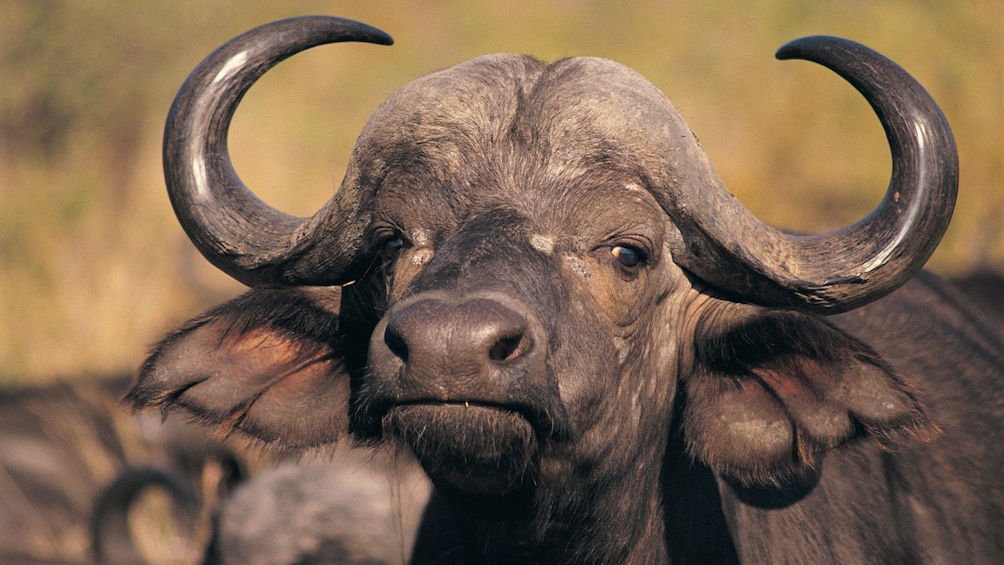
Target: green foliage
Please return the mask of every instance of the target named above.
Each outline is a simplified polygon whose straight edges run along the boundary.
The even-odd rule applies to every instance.
[[[1004,207],[1004,158],[1004,14],[1000,0],[953,2],[837,0],[771,0],[753,4],[731,0],[562,0],[327,1],[87,0],[3,0],[0,8],[0,382],[132,369],[150,343],[172,324],[239,290],[194,253],[174,220],[163,189],[159,154],[160,130],[173,94],[197,61],[223,41],[255,25],[294,14],[323,13],[353,18],[381,27],[396,37],[396,46],[342,45],[321,47],[282,64],[251,90],[236,117],[230,141],[236,168],[266,201],[293,213],[309,215],[336,190],[356,134],[374,107],[397,87],[422,74],[482,54],[499,51],[527,52],[548,60],[575,55],[604,56],[632,66],[662,89],[684,114],[731,190],[761,218],[782,227],[813,233],[856,221],[879,201],[889,175],[889,157],[881,127],[861,97],[832,73],[806,62],[775,62],[772,51],[788,40],[811,34],[834,34],[858,40],[890,56],[918,78],[942,106],[957,136],[962,164],[962,183],[956,219],[931,265],[946,273],[1004,262],[1004,235],[999,217]]]

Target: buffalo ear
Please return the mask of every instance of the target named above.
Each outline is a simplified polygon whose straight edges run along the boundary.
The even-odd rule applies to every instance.
[[[280,451],[296,451],[331,444],[348,432],[349,381],[339,344],[338,311],[340,288],[257,288],[192,320],[164,339],[140,368],[138,380],[125,399],[137,410],[158,408],[166,412],[181,412],[227,436],[233,432]]]
[[[775,485],[789,482],[818,468],[826,451],[857,438],[870,438],[888,449],[909,440],[929,440],[939,432],[935,424],[929,419],[911,387],[867,345],[814,316],[801,313],[744,306],[735,308],[738,316],[709,317],[698,325],[695,371],[684,378],[683,435],[691,455],[703,461],[719,475],[746,485]]]

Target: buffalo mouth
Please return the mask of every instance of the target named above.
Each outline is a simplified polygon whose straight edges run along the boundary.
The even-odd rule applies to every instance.
[[[498,405],[472,402],[410,402],[390,407],[382,419],[384,436],[404,444],[412,450],[433,482],[439,486],[479,495],[498,495],[523,488],[533,471],[538,442],[534,426],[521,409]]]

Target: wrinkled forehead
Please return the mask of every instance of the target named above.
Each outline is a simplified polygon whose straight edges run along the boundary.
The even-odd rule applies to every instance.
[[[518,146],[531,155],[565,167],[597,160],[623,160],[642,167],[652,159],[665,159],[673,139],[690,136],[689,130],[665,96],[636,72],[618,63],[598,58],[572,58],[546,65],[528,56],[500,54],[478,58],[415,80],[394,93],[372,116],[358,141],[356,158],[374,158],[381,164],[405,161],[419,157],[443,161],[444,166],[462,166],[493,148]]]

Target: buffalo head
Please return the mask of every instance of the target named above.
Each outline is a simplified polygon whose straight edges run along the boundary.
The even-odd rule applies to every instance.
[[[451,503],[483,518],[469,527],[494,532],[513,527],[530,545],[558,530],[603,538],[603,523],[633,523],[615,543],[624,558],[645,539],[661,536],[662,470],[671,436],[718,475],[743,484],[780,484],[811,475],[826,451],[858,437],[887,443],[929,435],[934,429],[911,389],[870,347],[835,328],[819,315],[850,310],[886,295],[918,272],[949,223],[957,182],[957,161],[951,132],[934,102],[904,70],[861,45],[831,37],[805,38],[781,48],[778,57],[814,60],[840,73],[868,99],[885,127],[893,155],[893,176],[885,199],[873,213],[852,226],[819,236],[792,236],[760,223],[726,191],[686,123],[662,94],[634,71],[605,59],[573,58],[546,64],[526,56],[492,54],[428,75],[401,88],[375,111],[357,141],[344,181],[332,200],[311,218],[290,217],[258,201],[233,172],[225,145],[229,121],[244,91],[275,62],[317,44],[348,40],[390,43],[388,35],[347,20],[318,17],[279,21],[239,36],[208,57],[182,87],[168,118],[163,151],[167,183],[175,211],[189,236],[212,263],[253,288],[249,293],[190,322],[162,342],[144,366],[129,399],[137,406],[184,411],[204,422],[289,451],[324,446],[349,434],[362,443],[392,442],[409,447]],[[506,526],[486,525],[504,514]]]

